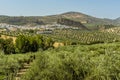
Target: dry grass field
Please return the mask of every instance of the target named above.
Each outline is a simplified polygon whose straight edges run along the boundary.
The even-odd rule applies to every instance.
[[[61,46],[64,46],[64,43],[58,42],[56,42],[52,45],[56,48],[57,48]]]
[[[17,38],[12,36],[3,35],[2,34],[0,38],[7,39],[11,38],[13,41],[14,44]]]

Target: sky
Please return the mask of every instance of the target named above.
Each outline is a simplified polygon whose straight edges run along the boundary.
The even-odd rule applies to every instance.
[[[102,18],[107,18],[114,19],[120,17],[120,0],[0,0],[0,15],[17,16],[38,16],[53,15],[62,13],[72,11],[79,12],[90,15],[95,17]]]

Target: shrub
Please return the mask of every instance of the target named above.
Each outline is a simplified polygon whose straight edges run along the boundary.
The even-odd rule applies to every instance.
[[[5,54],[15,54],[15,47],[13,43],[12,39],[8,39],[4,40],[1,39],[1,42],[0,42],[2,50],[3,50]]]
[[[108,46],[101,44],[103,45],[99,45],[85,46],[84,47],[78,46],[69,46],[58,48],[59,49],[50,50],[43,52],[40,54],[38,54],[37,58],[28,72],[24,75],[23,80],[119,80],[120,78],[120,66],[119,62],[120,58],[120,52],[114,52],[113,49],[116,45],[106,45]],[[105,48],[105,52],[97,51],[97,50],[101,49],[102,50],[101,48]],[[88,49],[86,50],[82,51],[84,50],[82,49]]]
[[[16,41],[16,46],[19,51],[19,52],[23,53],[30,52],[34,52],[38,51],[39,48],[43,48],[41,49],[45,50],[51,47],[52,47],[54,42],[53,41],[51,38],[44,37],[37,35],[31,37],[31,36],[20,35],[20,37],[19,35]]]

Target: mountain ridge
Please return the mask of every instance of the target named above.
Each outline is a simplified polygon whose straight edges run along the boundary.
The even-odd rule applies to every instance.
[[[34,23],[40,25],[44,23],[45,24],[50,24],[54,23],[60,18],[66,18],[71,20],[78,21],[84,24],[89,24],[100,25],[109,24],[116,25],[120,25],[120,17],[116,19],[101,18],[94,17],[80,12],[69,11],[71,12],[67,12],[59,14],[54,15],[42,16],[10,16],[0,15],[0,23],[4,23],[13,24],[18,25],[16,24],[21,25],[21,24],[24,25],[31,23]]]
[[[117,19],[119,18],[114,19],[104,18],[100,18],[96,17],[86,14],[79,12],[69,11],[71,12],[66,12],[54,15],[44,16],[41,17],[50,17],[47,19],[51,18],[55,19],[56,18],[61,18],[62,17],[70,19],[77,21],[80,21],[82,23],[89,23],[98,25],[102,24],[103,25],[109,24],[116,25],[120,25],[120,20]],[[116,21],[117,21],[117,22],[116,23]]]

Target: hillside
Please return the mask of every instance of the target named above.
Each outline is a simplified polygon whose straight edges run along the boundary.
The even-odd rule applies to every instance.
[[[65,25],[75,27],[76,29],[89,30],[88,28],[84,26],[81,22],[72,20],[65,18],[61,18],[57,20],[57,24]]]
[[[57,19],[62,17],[63,19],[63,17],[69,19],[76,21],[78,21],[84,24],[97,24],[95,25],[100,24],[114,24],[114,25],[118,24],[117,22],[116,24],[116,19],[119,23],[120,22],[120,20],[119,22],[116,18],[115,20],[105,18],[101,19],[103,18],[98,18],[88,15],[78,12],[67,12],[65,13],[54,15],[42,17],[42,20],[49,23],[50,22],[55,22],[56,20]],[[120,24],[119,24],[119,25],[120,25]]]
[[[100,24],[109,24],[113,21],[112,20],[102,19],[90,16],[82,13],[76,12],[69,12],[61,14],[61,16],[71,19],[72,19],[76,21],[80,21],[82,23],[87,23]]]
[[[107,24],[120,25],[120,18],[118,18],[114,20],[110,19],[106,19],[105,17],[105,19],[93,17],[79,12],[68,12],[64,13],[55,15],[45,16],[13,16],[15,17],[11,16],[5,16],[1,15],[0,18],[0,23],[5,23],[17,25],[23,25],[32,24],[36,25],[47,24],[51,24],[56,23],[59,18],[65,18],[76,21],[80,22],[86,25],[90,25],[95,26],[95,25],[99,25],[103,24],[101,25]]]
[[[118,26],[120,23],[120,17],[116,19],[115,18],[114,23],[116,23]]]

